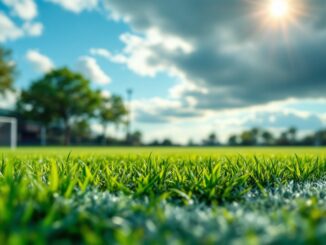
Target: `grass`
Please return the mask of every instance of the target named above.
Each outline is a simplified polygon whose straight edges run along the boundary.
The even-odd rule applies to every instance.
[[[24,148],[14,152],[3,149],[0,165],[0,244],[26,244],[30,243],[43,244],[53,243],[69,244],[73,243],[92,244],[214,244],[218,243],[247,244],[273,244],[280,243],[325,244],[326,232],[326,157],[324,148],[130,148]]]

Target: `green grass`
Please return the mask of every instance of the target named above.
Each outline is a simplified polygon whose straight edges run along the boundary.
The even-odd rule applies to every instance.
[[[96,244],[108,243],[117,244],[213,244],[219,243],[246,244],[304,243],[309,244],[325,244],[326,232],[326,156],[324,148],[70,148],[23,148],[13,152],[3,148],[0,164],[0,244],[51,243],[69,244],[73,243]]]

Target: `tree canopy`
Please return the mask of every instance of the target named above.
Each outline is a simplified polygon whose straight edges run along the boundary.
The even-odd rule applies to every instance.
[[[103,127],[103,138],[105,141],[105,135],[108,124],[112,123],[113,124],[118,125],[122,123],[124,123],[124,118],[128,113],[122,98],[120,96],[116,95],[112,95],[112,96],[102,98],[102,101],[98,111],[99,111],[99,113],[98,117]]]
[[[20,109],[25,116],[33,120],[41,122],[43,124],[48,125],[53,122],[62,123],[65,131],[65,144],[69,144],[70,142],[71,125],[79,121],[81,121],[94,116],[94,111],[99,107],[101,100],[100,93],[91,89],[89,80],[85,79],[81,74],[73,72],[66,68],[62,68],[51,71],[40,79],[32,83],[30,87],[22,92],[21,98],[18,104]]]

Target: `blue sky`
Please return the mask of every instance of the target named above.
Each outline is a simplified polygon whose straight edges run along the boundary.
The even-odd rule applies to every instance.
[[[133,114],[134,121],[133,128],[143,130],[146,141],[170,137],[181,143],[187,142],[190,138],[198,141],[214,130],[223,141],[232,133],[254,126],[267,127],[279,131],[291,126],[295,126],[305,132],[325,127],[326,112],[325,105],[326,73],[322,61],[326,59],[325,40],[326,21],[323,15],[323,2],[319,0],[308,1],[302,0],[288,7],[288,14],[281,17],[274,13],[271,7],[276,0],[251,1],[255,4],[236,0],[214,2],[206,0],[200,3],[194,0],[167,1],[95,0],[3,0],[0,4],[0,43],[13,50],[14,60],[17,64],[19,71],[16,86],[24,89],[34,80],[55,67],[67,66],[82,73],[92,81],[92,86],[107,92],[125,96],[127,88],[134,89]],[[93,124],[94,130],[100,130],[99,125]],[[113,127],[109,133],[116,133]],[[283,0],[288,4],[292,1]]]
[[[121,22],[115,22],[110,20],[108,15],[98,10],[94,11],[84,11],[80,13],[74,13],[52,3],[43,1],[38,1],[38,7],[39,15],[35,20],[40,22],[45,26],[41,36],[33,37],[23,38],[6,43],[6,46],[14,51],[14,57],[18,64],[20,75],[18,79],[17,85],[24,87],[29,85],[30,81],[39,77],[40,73],[33,70],[26,57],[27,50],[34,49],[51,58],[51,59],[57,67],[68,66],[74,69],[79,57],[85,55],[89,55],[89,49],[98,47],[114,51],[118,51],[122,49],[123,45],[118,37],[123,33],[129,31],[129,27]],[[152,96],[166,96],[168,92],[168,88],[175,82],[167,76],[161,74],[154,78],[140,77],[129,71],[123,66],[110,63],[103,59],[98,59],[98,63],[112,79],[113,83],[100,87],[114,93],[125,94],[126,88],[134,88],[136,98],[140,98]],[[7,13],[11,11],[2,3],[1,10]],[[19,18],[12,18],[15,20],[19,23]],[[138,87],[145,89],[137,89]]]

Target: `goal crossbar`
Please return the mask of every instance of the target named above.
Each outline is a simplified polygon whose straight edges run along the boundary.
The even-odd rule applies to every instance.
[[[12,117],[6,117],[0,116],[0,123],[7,123],[11,124],[10,141],[10,143],[11,149],[16,149],[17,145],[17,119]]]

